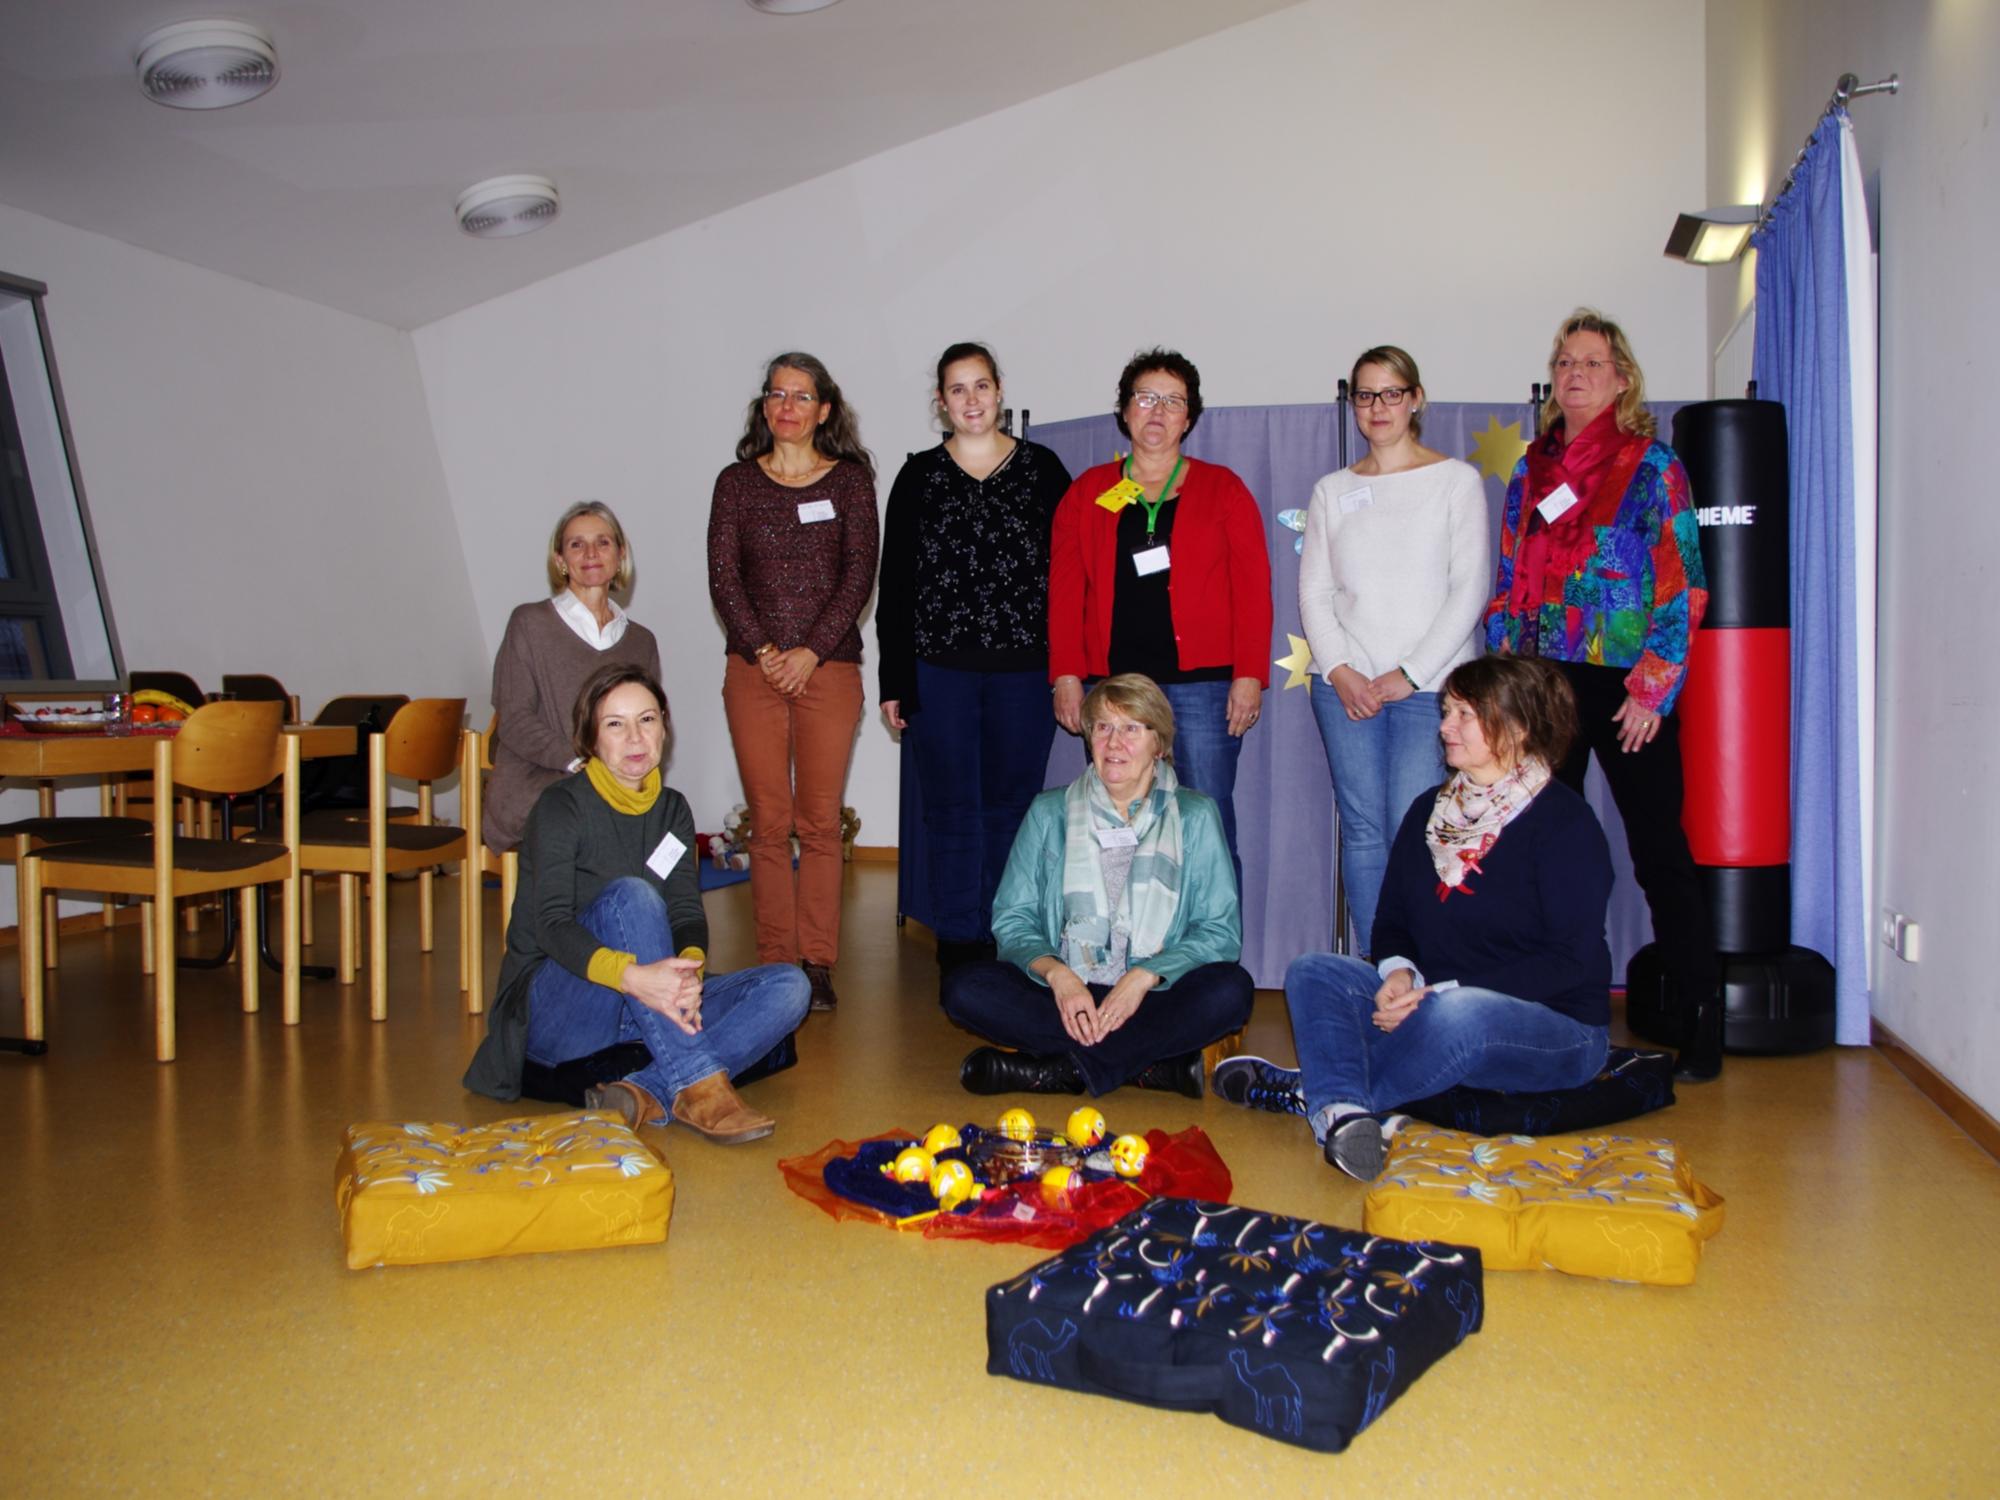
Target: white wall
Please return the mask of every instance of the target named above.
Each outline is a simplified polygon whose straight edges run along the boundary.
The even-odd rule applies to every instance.
[[[224,671],[270,672],[301,697],[308,713],[340,691],[383,691],[483,698],[489,669],[410,340],[400,332],[0,205],[0,269],[48,284],[47,319],[126,667],[182,669],[213,690]],[[0,799],[0,817],[32,816],[32,796],[17,790]],[[11,869],[0,880],[0,922],[12,921]],[[95,812],[95,799],[70,796],[64,809]]]
[[[1384,7],[1317,0],[886,154],[418,330],[415,341],[487,645],[495,645],[511,606],[544,591],[540,556],[552,518],[575,497],[604,498],[626,521],[641,569],[632,611],[661,634],[679,744],[673,774],[706,829],[740,796],[719,705],[722,635],[708,605],[702,539],[712,478],[728,460],[767,355],[794,346],[820,354],[858,407],[886,484],[907,451],[925,445],[930,362],[948,341],[990,339],[1007,370],[1010,400],[1043,422],[1108,408],[1120,366],[1135,347],[1165,341],[1192,355],[1212,405],[1323,401],[1358,349],[1388,338],[1416,352],[1437,400],[1519,398],[1540,374],[1553,324],[1577,302],[1596,302],[1626,322],[1660,396],[1704,394],[1703,279],[1660,255],[1674,212],[1702,201],[1703,22],[1699,7],[1561,0]],[[871,703],[849,789],[868,845],[895,843],[896,752],[873,710]]]
[[[1749,202],[1774,192],[1842,72],[1869,82],[1898,72],[1902,93],[1859,100],[1851,107],[1880,248],[1881,337],[1878,763],[1875,793],[1877,900],[1920,921],[1924,941],[1919,965],[1878,953],[1875,1016],[1989,1113],[2000,1115],[2000,1009],[1993,1006],[1993,918],[2000,909],[2000,870],[1987,850],[1991,788],[2000,777],[2000,713],[1988,615],[2000,549],[2000,506],[1994,505],[1991,451],[1994,350],[2000,339],[2000,288],[1991,273],[1991,247],[2000,240],[2000,172],[1991,101],[2000,93],[2000,6],[1957,0],[1708,0],[1710,202]],[[1708,332],[1719,341],[1751,292],[1750,269],[1714,278]]]

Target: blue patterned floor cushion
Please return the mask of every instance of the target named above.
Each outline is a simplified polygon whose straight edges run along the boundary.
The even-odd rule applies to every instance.
[[[1398,1111],[1434,1125],[1479,1135],[1540,1135],[1572,1133],[1618,1123],[1674,1104],[1674,1054],[1662,1050],[1612,1047],[1600,1075],[1580,1088],[1542,1093],[1509,1093],[1460,1087],[1397,1106]]]
[[[1480,1327],[1483,1313],[1482,1269],[1478,1251],[1440,1243],[1401,1241],[1244,1207],[1157,1197],[1106,1229],[987,1292],[988,1373],[1180,1410],[1212,1412],[1226,1422],[1303,1447],[1339,1452],[1432,1365]]]

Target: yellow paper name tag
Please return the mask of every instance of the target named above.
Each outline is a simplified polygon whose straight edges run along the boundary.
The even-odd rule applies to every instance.
[[[1095,504],[1115,514],[1143,496],[1143,487],[1134,480],[1127,478],[1108,489],[1096,498]]]

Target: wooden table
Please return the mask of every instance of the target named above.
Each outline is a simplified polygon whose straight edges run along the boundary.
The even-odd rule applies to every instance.
[[[171,787],[172,735],[153,733],[101,734],[62,732],[51,734],[0,734],[0,777],[39,780],[41,815],[54,816],[54,780],[66,777],[152,771],[158,784]],[[41,956],[28,953],[25,917],[20,932],[25,1039],[0,1039],[7,1050],[46,1051],[38,974],[29,974],[30,963],[39,971]],[[297,744],[300,760],[355,753],[359,731],[352,725],[286,724],[283,733]],[[295,969],[285,975],[285,1010],[288,1021],[297,1017],[299,972]],[[163,1026],[162,1058],[171,1057],[171,1021]],[[162,946],[160,962],[172,963],[171,948]],[[258,953],[245,951],[241,962],[255,964]],[[297,897],[289,896],[287,904],[297,920]],[[165,942],[167,929],[162,923],[158,941]]]

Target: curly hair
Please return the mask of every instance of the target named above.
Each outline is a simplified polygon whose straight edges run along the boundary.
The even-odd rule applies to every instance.
[[[824,457],[858,463],[872,479],[875,473],[873,457],[861,442],[857,413],[846,401],[838,385],[818,358],[799,351],[791,351],[774,356],[767,364],[759,390],[748,406],[745,430],[735,449],[738,460],[754,459],[771,452],[776,443],[764,411],[766,394],[777,371],[786,368],[808,377],[819,400],[826,405],[829,415],[814,428],[813,447]]]
[[[1556,362],[1565,341],[1576,333],[1594,333],[1606,338],[1616,372],[1629,383],[1615,401],[1614,422],[1621,432],[1650,437],[1656,434],[1656,420],[1645,404],[1643,373],[1621,326],[1594,309],[1579,307],[1561,324],[1554,338],[1548,360],[1551,391],[1541,410],[1539,430],[1546,434],[1563,416],[1555,393]]]
[[[1118,430],[1129,440],[1132,435],[1124,415],[1133,398],[1137,380],[1141,375],[1157,371],[1180,379],[1187,391],[1188,420],[1183,438],[1193,433],[1203,409],[1198,368],[1180,352],[1159,347],[1135,353],[1122,372],[1118,384],[1117,402],[1114,413]]]

